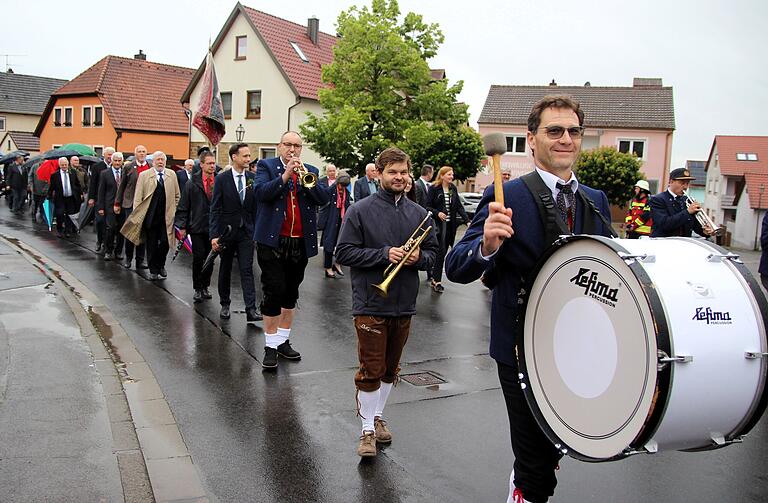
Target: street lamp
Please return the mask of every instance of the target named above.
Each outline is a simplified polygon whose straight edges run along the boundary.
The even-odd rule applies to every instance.
[[[762,207],[762,196],[765,189],[765,185],[760,183],[759,188],[759,199],[758,203],[756,223],[755,232],[755,243],[754,250],[756,251],[760,250],[759,245],[761,241],[760,237],[761,238],[759,230],[761,221],[760,216],[760,210]]]
[[[243,141],[245,130],[242,124],[239,124],[235,131],[236,135],[237,142],[239,143]]]

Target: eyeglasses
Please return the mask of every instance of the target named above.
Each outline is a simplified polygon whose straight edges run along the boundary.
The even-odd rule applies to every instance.
[[[566,128],[562,126],[549,126],[544,128],[546,134],[549,139],[556,140],[561,138],[566,130],[572,139],[580,139],[583,135],[585,128],[581,126],[574,126]]]
[[[303,145],[302,144],[290,143],[283,142],[282,144],[286,147],[290,149],[291,148],[299,149],[303,147]]]

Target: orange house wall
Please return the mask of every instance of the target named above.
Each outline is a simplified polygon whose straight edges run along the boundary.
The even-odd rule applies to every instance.
[[[73,107],[73,127],[55,127],[53,123],[55,115],[52,110],[40,135],[40,145],[41,151],[49,150],[55,145],[62,145],[68,143],[80,143],[91,146],[114,147],[121,152],[132,153],[136,145],[141,144],[145,146],[149,152],[161,150],[175,159],[186,159],[189,147],[188,135],[123,131],[121,138],[116,140],[116,132],[106,111],[103,112],[103,127],[82,127],[82,107],[102,105],[99,96],[86,96],[84,97],[61,97],[56,100],[54,108]]]

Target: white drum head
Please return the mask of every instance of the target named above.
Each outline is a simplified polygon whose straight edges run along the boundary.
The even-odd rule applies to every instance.
[[[630,268],[605,241],[581,236],[561,246],[545,261],[531,289],[526,310],[522,351],[518,355],[526,396],[538,421],[553,442],[571,455],[589,460],[607,460],[621,455],[643,430],[653,404],[656,385],[657,344],[652,311],[641,284]]]

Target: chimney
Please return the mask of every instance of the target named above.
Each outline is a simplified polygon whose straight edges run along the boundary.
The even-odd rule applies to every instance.
[[[314,15],[308,19],[307,29],[307,33],[310,39],[314,45],[318,45],[319,33],[319,19]]]
[[[592,82],[589,81],[585,82],[584,87],[591,87],[591,83]]]
[[[145,53],[140,49],[138,54],[135,54],[133,59],[146,61],[147,58]]]
[[[661,88],[663,86],[661,78],[637,78],[637,77],[633,79],[633,87],[657,88]]]
[[[557,84],[555,80],[556,79],[552,79],[552,80],[549,85],[550,86],[557,86]]]

